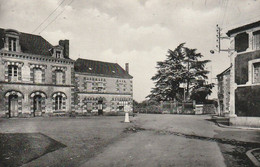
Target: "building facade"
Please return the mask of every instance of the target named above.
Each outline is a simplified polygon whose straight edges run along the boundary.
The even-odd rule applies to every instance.
[[[112,96],[106,97],[112,92],[114,101],[121,99],[131,101],[132,97],[132,93],[130,93],[130,81],[131,76],[123,69],[118,65],[114,65],[121,70],[110,68],[115,72],[114,76],[88,72],[83,70],[87,67],[81,66],[74,66],[75,61],[69,58],[69,40],[60,40],[59,45],[54,46],[40,36],[31,34],[23,33],[10,29],[0,29],[0,113],[0,117],[27,117],[57,115],[65,115],[77,112],[91,111],[88,102],[92,101],[92,111],[98,109],[100,113],[104,112],[113,111],[109,103]],[[121,79],[127,76],[129,79],[127,89],[123,94],[119,92],[114,94],[112,90],[118,88],[113,88],[111,81],[116,77],[121,83]],[[83,83],[89,83],[90,80],[93,85],[90,92],[89,84],[83,86]],[[94,64],[91,68],[99,70]],[[102,97],[99,91],[103,88]],[[124,75],[116,75],[120,73],[124,73]],[[77,59],[76,64],[80,63]],[[75,72],[74,67],[78,70]],[[126,105],[124,109],[129,107]],[[131,102],[126,104],[131,105]],[[75,105],[77,108],[75,111]]]
[[[221,73],[217,75],[218,85],[218,104],[219,114],[220,116],[224,116],[228,114],[229,114],[229,110],[230,96],[230,68],[232,67],[230,67],[226,69],[226,70]]]
[[[230,117],[237,116],[260,116],[260,62],[260,21],[242,26],[228,31],[227,34],[230,38],[231,44],[231,48],[230,55],[231,59],[230,80],[230,107],[229,105],[230,114],[229,112]]]
[[[127,63],[126,66],[126,71],[122,68],[116,63],[110,63],[90,60],[82,59],[77,59],[75,62],[75,90],[76,96],[75,105],[76,113],[80,114],[93,113],[100,114],[118,114],[125,111],[132,112],[133,108],[133,87],[132,76],[128,74],[129,68]]]

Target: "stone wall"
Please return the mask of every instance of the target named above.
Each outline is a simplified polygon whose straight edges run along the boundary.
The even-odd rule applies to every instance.
[[[32,103],[31,104],[32,99],[30,97],[31,93],[35,92],[36,91],[44,92],[47,96],[44,103],[45,103],[43,107],[45,108],[42,114],[43,115],[52,115],[54,111],[53,108],[53,96],[52,98],[53,93],[58,92],[63,92],[67,97],[65,102],[66,104],[66,109],[63,111],[68,114],[71,110],[71,99],[69,98],[71,93],[71,88],[69,87],[42,86],[27,85],[15,84],[0,84],[0,87],[2,87],[1,99],[0,104],[1,108],[0,112],[0,116],[5,117],[9,116],[8,115],[8,106],[6,106],[6,100],[4,96],[7,91],[11,90],[18,91],[22,93],[23,97],[21,102],[22,104],[21,109],[22,107],[21,112],[18,116],[24,117],[28,117],[33,116],[32,113],[31,107]]]
[[[64,113],[68,113],[72,111],[71,104],[74,104],[73,99],[71,96],[74,86],[71,79],[71,75],[73,72],[73,61],[69,60],[61,59],[54,59],[54,58],[35,55],[30,55],[21,53],[17,53],[1,52],[0,61],[0,117],[7,117],[9,112],[9,96],[7,95],[17,94],[17,93],[23,97],[18,97],[18,116],[17,114],[14,116],[25,117],[32,116],[33,112],[33,106],[32,93],[38,95],[42,95],[42,102],[43,112],[37,115],[53,115],[55,110],[54,105],[54,98],[55,94],[62,95],[62,109],[59,110]],[[8,78],[8,65],[12,64],[14,63],[19,65],[18,74],[18,81],[10,81]],[[54,71],[56,67],[62,68],[64,74],[65,74],[62,78],[63,83],[58,85],[54,82],[53,77]],[[42,77],[41,83],[35,83],[33,69],[36,67],[42,70]]]

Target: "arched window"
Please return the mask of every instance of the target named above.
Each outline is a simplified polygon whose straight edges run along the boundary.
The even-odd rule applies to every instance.
[[[55,97],[55,110],[61,110],[62,108],[62,97],[63,96],[59,95]]]

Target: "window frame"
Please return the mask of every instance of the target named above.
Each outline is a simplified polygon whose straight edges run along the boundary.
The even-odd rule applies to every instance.
[[[16,45],[17,39],[12,37],[8,37],[8,49],[9,51],[13,51],[16,52],[17,50],[17,43]]]
[[[11,81],[18,81],[18,66],[16,65],[8,65],[8,80]]]
[[[57,111],[58,110],[62,110],[63,106],[63,97],[60,95],[59,95],[55,97],[55,110]]]

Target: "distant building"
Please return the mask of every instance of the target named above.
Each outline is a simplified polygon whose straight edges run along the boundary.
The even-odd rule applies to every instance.
[[[260,62],[260,21],[258,21],[253,23],[242,26],[228,31],[227,34],[231,40],[231,50],[230,55],[231,59],[230,80],[230,107],[229,105],[230,114],[229,112],[230,117],[236,116],[260,116]]]
[[[218,85],[218,94],[219,112],[221,116],[224,116],[225,114],[229,114],[229,110],[230,96],[230,70],[231,66],[221,73],[217,75]]]
[[[28,117],[54,115],[89,112],[89,113],[98,112],[102,114],[105,112],[132,111],[133,92],[132,89],[132,77],[128,73],[128,64],[125,71],[118,64],[79,59],[76,62],[69,58],[69,40],[60,40],[59,45],[54,46],[40,36],[31,34],[23,33],[10,29],[0,29],[0,117]]]
[[[127,62],[126,67],[126,71],[116,63],[110,63],[90,60],[82,59],[77,59],[75,62],[75,91],[77,96],[75,105],[77,113],[81,114],[88,113],[99,113],[97,114],[115,113],[127,111],[132,112],[133,100],[133,86],[132,77],[129,73],[129,66]]]

